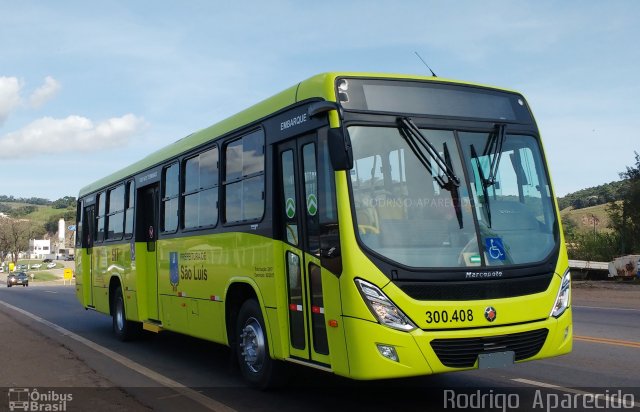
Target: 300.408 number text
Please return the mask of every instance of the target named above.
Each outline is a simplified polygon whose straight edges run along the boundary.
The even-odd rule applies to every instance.
[[[426,324],[436,323],[463,322],[468,322],[473,321],[473,311],[470,309],[461,309],[457,310],[454,310],[450,312],[446,310],[437,311],[426,311]]]

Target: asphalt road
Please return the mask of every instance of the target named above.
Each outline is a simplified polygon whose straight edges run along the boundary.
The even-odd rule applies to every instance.
[[[75,299],[73,286],[38,286],[8,288],[0,286],[0,301],[32,314],[30,318],[3,305],[0,309],[26,319],[29,326],[59,341],[72,350],[95,371],[129,392],[143,403],[156,410],[203,409],[247,411],[326,411],[449,410],[465,406],[465,401],[476,410],[561,410],[554,402],[567,401],[570,410],[584,410],[589,404],[580,404],[588,394],[603,395],[600,405],[614,405],[616,393],[628,395],[626,405],[640,410],[640,309],[616,308],[615,302],[600,306],[574,304],[574,351],[567,356],[515,365],[509,368],[454,373],[410,379],[369,382],[355,382],[312,369],[290,366],[290,384],[276,391],[261,392],[245,388],[237,372],[230,363],[228,348],[188,337],[166,332],[129,343],[120,343],[111,335],[111,319],[104,315],[82,309]],[[475,399],[484,399],[485,404],[471,404]],[[52,324],[46,325],[33,318],[44,319]],[[65,329],[52,329],[53,324]]]

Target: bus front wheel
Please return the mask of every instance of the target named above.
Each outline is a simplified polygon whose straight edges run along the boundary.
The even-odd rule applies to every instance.
[[[258,302],[251,298],[243,303],[238,313],[236,327],[236,352],[240,369],[244,378],[251,386],[263,389],[278,386],[282,381],[282,365],[278,362],[271,359],[269,352],[269,345],[263,317]]]

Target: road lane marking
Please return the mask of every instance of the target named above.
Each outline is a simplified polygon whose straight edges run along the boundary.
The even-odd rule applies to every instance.
[[[640,309],[628,308],[605,307],[593,306],[583,306],[573,305],[574,308],[598,309],[605,310],[629,311],[636,312],[640,312]]]
[[[584,336],[578,336],[574,335],[574,340],[582,341],[586,342],[606,344],[613,345],[629,347],[640,348],[640,342],[629,341],[623,340],[604,338]]]
[[[585,396],[585,395],[592,396],[595,398],[603,398],[608,401],[614,402],[618,405],[621,406],[618,398],[606,394],[589,392],[580,390],[542,382],[521,378],[515,378],[510,380],[512,381],[527,385],[540,387],[559,391],[569,393]],[[635,408],[640,408],[640,403],[634,401],[633,404]]]
[[[0,300],[0,304],[24,315],[55,330],[63,335],[83,344],[96,351],[156,382],[161,385],[169,388],[213,411],[226,412],[236,412],[233,408],[206,396],[186,386],[117,353],[92,341],[85,338],[47,320],[29,312]]]

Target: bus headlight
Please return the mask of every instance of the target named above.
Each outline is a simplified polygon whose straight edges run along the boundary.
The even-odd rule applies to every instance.
[[[382,324],[391,328],[404,331],[410,331],[417,328],[406,315],[376,286],[370,283],[360,279],[355,279],[356,284],[365,302],[373,314],[378,320]]]
[[[562,283],[555,302],[551,312],[550,316],[557,318],[569,307],[570,303],[570,290],[571,292],[570,283],[570,273],[568,269],[564,275],[562,279]]]

